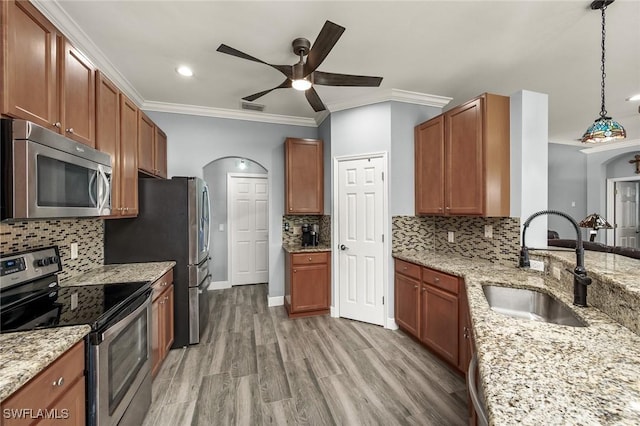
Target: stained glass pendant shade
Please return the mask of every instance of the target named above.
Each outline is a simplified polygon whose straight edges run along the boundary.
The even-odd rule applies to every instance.
[[[590,6],[592,10],[600,9],[602,16],[602,31],[601,48],[602,52],[601,59],[601,106],[600,117],[596,119],[592,125],[585,132],[581,139],[582,143],[600,143],[612,141],[619,139],[624,139],[626,136],[626,132],[622,125],[608,116],[605,106],[605,11],[606,7],[614,1],[612,0],[598,0],[592,2]]]

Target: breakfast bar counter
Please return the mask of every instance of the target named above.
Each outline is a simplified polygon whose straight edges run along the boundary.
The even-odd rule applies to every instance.
[[[94,285],[135,282],[154,282],[174,267],[176,263],[173,261],[165,261],[163,262],[155,262],[116,264],[106,265],[94,268],[87,272],[67,279],[60,283],[61,286]]]

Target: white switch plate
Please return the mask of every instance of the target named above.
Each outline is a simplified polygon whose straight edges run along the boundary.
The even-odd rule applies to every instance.
[[[494,238],[493,237],[493,226],[489,224],[485,225],[484,226],[484,237],[490,239]]]
[[[530,260],[530,269],[537,271],[544,272],[544,262],[542,261],[534,260]]]
[[[554,266],[552,269],[552,272],[555,279],[560,280],[561,278],[561,271],[559,267]]]
[[[70,250],[70,255],[71,259],[77,259],[78,257],[78,243],[71,243]]]
[[[448,231],[448,242],[450,243],[454,243],[455,240],[454,233],[453,231]]]
[[[71,295],[71,310],[73,310],[77,308],[78,304],[78,293],[76,292]]]
[[[219,232],[224,232],[224,223],[220,223],[218,227]]]

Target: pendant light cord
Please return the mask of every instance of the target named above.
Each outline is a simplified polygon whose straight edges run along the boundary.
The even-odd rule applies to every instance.
[[[601,60],[601,71],[602,75],[601,86],[601,110],[600,115],[602,119],[606,116],[607,112],[605,108],[605,79],[606,75],[605,70],[605,37],[606,33],[605,28],[605,17],[606,1],[604,1],[601,9],[602,19],[602,28],[601,49],[602,53]]]

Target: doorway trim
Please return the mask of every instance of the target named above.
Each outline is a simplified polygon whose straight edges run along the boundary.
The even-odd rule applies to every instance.
[[[264,178],[269,186],[269,179],[268,174],[262,173],[250,173],[228,172],[226,180],[227,192],[227,276],[228,288],[233,287],[232,270],[232,257],[233,253],[232,248],[232,242],[231,231],[233,222],[233,218],[231,214],[231,193],[230,189],[231,185],[231,180],[234,178]],[[267,265],[270,265],[269,250],[267,250]],[[267,206],[270,206],[271,201],[271,197],[269,193]],[[267,231],[270,239],[270,228]],[[267,224],[269,227],[269,218],[267,218]]]
[[[389,266],[391,233],[389,215],[389,167],[388,154],[385,150],[377,152],[349,155],[337,156],[333,157],[332,172],[333,186],[333,200],[337,200],[337,194],[339,194],[339,163],[348,161],[365,159],[370,158],[382,158],[384,162],[383,169],[384,176],[383,191],[383,212],[382,227],[384,231],[383,252],[383,293],[385,302],[384,305],[384,317],[383,322],[385,328],[393,329],[397,328],[394,318],[389,318],[389,299],[388,295],[389,283]],[[339,232],[337,220],[339,212],[338,209],[338,200],[332,203],[331,215],[332,229],[332,243],[335,248],[332,252],[332,271],[332,302],[330,315],[333,317],[340,317],[340,284],[339,279],[340,275],[339,248],[340,244],[339,237]]]
[[[607,207],[606,209],[607,215],[606,217],[610,223],[612,217],[615,225],[615,195],[614,191],[616,182],[629,182],[640,181],[640,176],[628,176],[630,177],[610,178],[607,179],[606,190],[606,203]],[[607,228],[606,233],[606,244],[610,246],[615,246],[615,229],[608,230]]]

